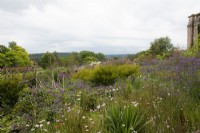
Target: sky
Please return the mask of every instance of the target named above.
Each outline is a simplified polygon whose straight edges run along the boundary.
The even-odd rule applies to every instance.
[[[188,16],[195,14],[200,12],[200,0],[0,0],[0,43],[8,47],[8,42],[15,41],[19,45],[26,49],[30,53],[34,53],[51,52],[55,51],[60,52],[67,52],[87,50],[97,52],[101,52],[105,54],[134,54],[140,51],[146,50],[150,47],[150,43],[156,38],[168,36],[174,45],[175,46],[185,50],[187,46],[187,30]]]

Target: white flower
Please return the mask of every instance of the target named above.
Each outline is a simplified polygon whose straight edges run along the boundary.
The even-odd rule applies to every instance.
[[[43,127],[43,124],[38,125],[41,127],[39,128]]]
[[[125,124],[122,124],[122,127],[125,127]]]
[[[46,121],[45,120],[42,120],[38,123],[42,123]]]
[[[78,98],[77,101],[80,101],[82,99]]]
[[[103,107],[107,104],[103,103],[102,106]]]
[[[48,120],[47,125],[50,125],[50,122]]]
[[[31,131],[34,131],[36,129],[32,128]]]
[[[82,119],[85,119],[87,117],[83,116],[82,115]]]
[[[167,128],[170,128],[169,124],[168,126],[167,124]]]
[[[39,125],[35,125],[36,128],[41,127]]]
[[[84,131],[89,132],[89,130],[87,129]]]
[[[99,106],[98,104],[97,109],[100,109],[100,105]]]
[[[46,132],[49,130],[45,129],[43,130]]]
[[[26,123],[26,127],[29,127],[28,123],[27,125]]]
[[[132,106],[137,107],[139,103],[134,101],[134,102],[131,103],[134,105]]]

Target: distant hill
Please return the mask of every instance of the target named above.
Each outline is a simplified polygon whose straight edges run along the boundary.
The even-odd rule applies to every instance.
[[[129,55],[135,55],[133,54],[107,54],[109,55],[104,55],[108,58],[112,58],[116,57],[120,58],[127,57]],[[36,53],[34,54],[29,54],[29,57],[32,59],[36,59],[41,58],[44,53]],[[69,55],[71,53],[64,52],[60,52],[62,53],[57,53],[59,57],[65,57]]]
[[[36,59],[41,58],[44,53],[36,53],[34,54],[29,54],[29,57],[32,59]],[[69,55],[71,53],[63,52],[61,53],[57,53],[59,57],[65,57]]]
[[[132,55],[132,56],[136,54],[111,54],[109,55],[104,55],[108,58],[112,58],[116,57],[121,58],[127,57],[128,55]]]

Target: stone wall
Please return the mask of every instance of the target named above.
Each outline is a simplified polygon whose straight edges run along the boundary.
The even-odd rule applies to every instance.
[[[196,14],[194,14],[188,17],[189,18],[189,22],[187,26],[188,30],[187,33],[188,31],[187,35],[188,33],[187,42],[187,47],[190,48],[195,44],[195,41],[198,35],[199,33],[200,35],[200,13]]]

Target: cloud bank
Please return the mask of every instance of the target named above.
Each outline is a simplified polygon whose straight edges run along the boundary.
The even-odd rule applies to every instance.
[[[27,49],[28,53],[37,53],[49,51],[68,52],[74,51],[89,50],[97,52],[102,52],[106,54],[114,54],[135,53],[149,48],[150,42],[159,37],[168,36],[172,39],[172,43],[181,48],[186,48],[187,38],[187,30],[188,16],[194,13],[199,13],[200,1],[194,0],[187,1],[179,0],[170,1],[168,0],[139,0],[83,0],[30,0],[0,0],[0,44],[6,44],[11,41],[16,41],[18,44]]]

